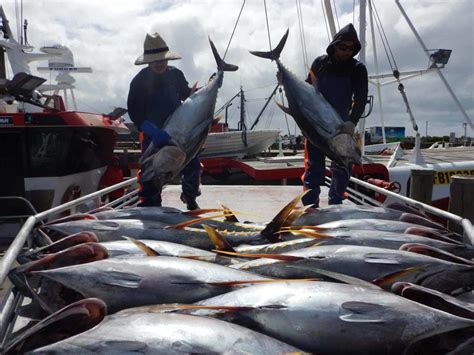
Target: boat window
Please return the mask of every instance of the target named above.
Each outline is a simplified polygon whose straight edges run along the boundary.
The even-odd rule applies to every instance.
[[[72,133],[72,131],[65,128],[47,127],[33,127],[28,130],[28,142],[27,147],[29,147],[29,177],[50,176],[59,176],[64,169],[64,164],[67,163],[67,159]]]
[[[109,130],[90,127],[80,127],[76,128],[66,127],[31,127],[28,131],[29,153],[28,151],[29,160],[28,169],[30,177],[63,176],[87,171],[105,166],[107,157],[103,151],[113,150],[113,143],[108,136],[113,133]],[[111,149],[106,147],[111,145]]]
[[[25,123],[27,124],[42,125],[57,125],[55,126],[65,125],[64,119],[59,115],[55,114],[47,113],[26,113],[25,116]]]

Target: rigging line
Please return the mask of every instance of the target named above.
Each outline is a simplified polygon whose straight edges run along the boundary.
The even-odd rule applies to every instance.
[[[19,42],[20,40],[21,32],[21,28],[19,14],[19,9],[18,0],[15,0],[15,16],[16,20],[17,34],[17,38]],[[20,43],[21,45],[21,42]]]
[[[355,1],[357,0],[353,0],[353,4],[352,9],[353,9],[352,14],[353,19],[352,20],[353,25],[355,22]]]
[[[264,0],[264,7],[265,11],[266,23],[268,35],[269,46],[270,52],[272,49],[270,33],[268,17],[266,4],[266,0]]]
[[[386,42],[391,56],[394,63],[395,68],[398,70],[398,67],[395,60],[395,56],[394,56],[392,51],[388,40],[381,22],[378,12],[374,2],[373,6],[374,12],[376,16],[377,20],[380,24],[380,27]]]
[[[333,0],[333,6],[336,19],[338,28],[339,31],[340,27],[338,16],[337,11],[337,10],[335,2],[335,0]]]
[[[296,4],[297,14],[298,22],[298,26],[300,38],[300,42],[302,50],[303,58],[303,67],[304,65],[303,73],[307,72],[306,71],[307,63],[303,41],[302,27],[301,23],[300,8],[300,4],[298,0],[295,0]]]
[[[375,22],[379,35],[381,39],[382,44],[388,61],[391,69],[392,71],[397,68],[396,67],[394,68],[395,63],[392,64],[392,61],[389,53],[387,49],[387,45],[386,45],[384,37],[383,37],[381,32],[380,25],[377,18],[375,18]]]
[[[300,33],[302,45],[302,49],[304,58],[303,57],[305,68],[304,67],[304,72],[305,74],[308,70],[309,72],[308,59],[307,49],[304,30],[303,15],[301,7],[301,2],[300,0],[296,0],[297,5],[297,9],[300,27]]]
[[[326,13],[325,10],[324,3],[323,5],[323,0],[320,0],[323,14],[323,19],[324,17],[325,24],[328,40],[328,42],[331,42],[329,26]]]
[[[244,7],[245,3],[246,0],[243,0],[243,3],[241,8],[237,19],[235,25],[228,43],[227,47],[223,56],[223,60],[225,59],[226,55],[233,37],[238,23]]]

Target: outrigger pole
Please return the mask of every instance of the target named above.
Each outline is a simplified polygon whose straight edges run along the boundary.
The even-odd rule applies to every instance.
[[[465,119],[469,124],[472,130],[474,127],[473,123],[453,91],[442,73],[437,65],[435,63],[434,67],[439,76],[450,94],[462,113]],[[430,60],[430,55],[428,50],[423,41],[419,35],[399,1],[400,0],[395,0],[395,1],[407,23],[412,31],[425,52]]]

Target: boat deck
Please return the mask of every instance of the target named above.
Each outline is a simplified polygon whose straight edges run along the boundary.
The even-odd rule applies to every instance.
[[[221,203],[235,212],[240,221],[249,221],[261,223],[268,222],[290,201],[303,192],[301,186],[278,186],[256,185],[201,185],[201,193],[197,200],[201,208],[220,208]],[[185,208],[184,204],[180,201],[181,186],[177,185],[167,185],[163,191],[162,196],[164,206],[169,206],[179,208]],[[321,187],[321,196],[320,205],[325,207],[328,203],[328,187]],[[346,200],[343,204],[352,204],[352,202]]]

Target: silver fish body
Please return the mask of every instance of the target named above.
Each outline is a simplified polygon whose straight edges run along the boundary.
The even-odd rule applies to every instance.
[[[263,52],[251,51],[251,53],[257,56],[273,60],[276,62],[281,77],[281,81],[285,91],[289,106],[289,113],[292,115],[303,134],[312,144],[318,147],[330,158],[348,169],[352,163],[361,164],[361,153],[353,137],[340,131],[343,121],[341,117],[321,93],[318,88],[300,79],[285,67],[280,60],[279,57],[288,36],[288,29],[277,46],[272,52]]]
[[[202,353],[211,354],[224,353],[267,354],[300,353],[299,349],[257,332],[234,324],[211,318],[178,314],[140,313],[109,315],[98,325],[92,329],[67,339],[35,350],[34,354],[82,353],[122,354],[126,353],[165,354]]]
[[[206,139],[213,120],[214,111],[217,97],[218,89],[222,86],[224,71],[236,71],[238,67],[224,62],[220,57],[213,43],[209,39],[217,65],[217,73],[210,79],[209,83],[191,95],[168,117],[163,126],[163,130],[167,132],[171,138],[171,144],[162,148],[157,149],[152,142],[144,153],[140,161],[142,165],[141,182],[156,181],[159,185],[163,186],[173,180],[182,170],[197,154],[201,149]]]
[[[459,264],[411,252],[381,248],[347,245],[321,245],[319,246],[306,248],[282,254],[291,257],[298,257],[293,260],[283,261],[271,259],[258,259],[239,264],[231,265],[232,268],[249,271],[270,277],[283,278],[311,278],[318,277],[318,270],[324,270],[347,275],[367,281],[372,281],[411,268],[419,268],[398,277],[395,281],[405,281],[434,287],[432,279],[443,273],[462,272],[463,278],[458,280],[459,284],[456,284],[456,280],[451,280],[455,289],[469,286],[466,282],[472,287],[474,280],[474,266]],[[391,282],[386,287],[390,287]]]
[[[144,305],[176,302],[187,303],[193,302],[214,296],[232,290],[232,283],[239,282],[261,280],[268,280],[268,278],[219,265],[202,261],[163,256],[155,257],[130,256],[126,258],[112,258],[84,264],[36,272],[35,273],[61,284],[78,292],[86,298],[94,297],[103,300],[107,305],[108,311],[113,312],[126,308]]]
[[[211,250],[215,247],[205,230],[200,228],[190,228],[180,229],[168,228],[169,224],[149,220],[127,219],[119,219],[115,220],[83,220],[60,223],[48,225],[47,230],[56,231],[67,235],[85,231],[94,232],[100,242],[119,240],[123,240],[123,236],[131,237],[135,239],[147,239],[172,242],[206,250]],[[268,240],[257,232],[229,232],[219,231],[230,244],[234,246],[242,244],[261,244],[268,243]]]
[[[151,240],[138,240],[155,251],[162,256],[195,256],[213,258],[217,257],[215,253],[200,249],[191,247],[181,244],[163,241]],[[110,257],[137,255],[145,255],[144,251],[131,241],[127,240],[118,240],[116,241],[103,242],[99,243],[106,248],[109,256]]]
[[[473,326],[474,320],[459,317],[414,302],[384,291],[366,287],[326,282],[294,282],[278,283],[255,285],[199,302],[195,305],[237,307],[229,312],[214,310],[193,310],[192,314],[213,315],[252,328],[306,351],[324,354],[400,354],[413,342],[432,335]]]

